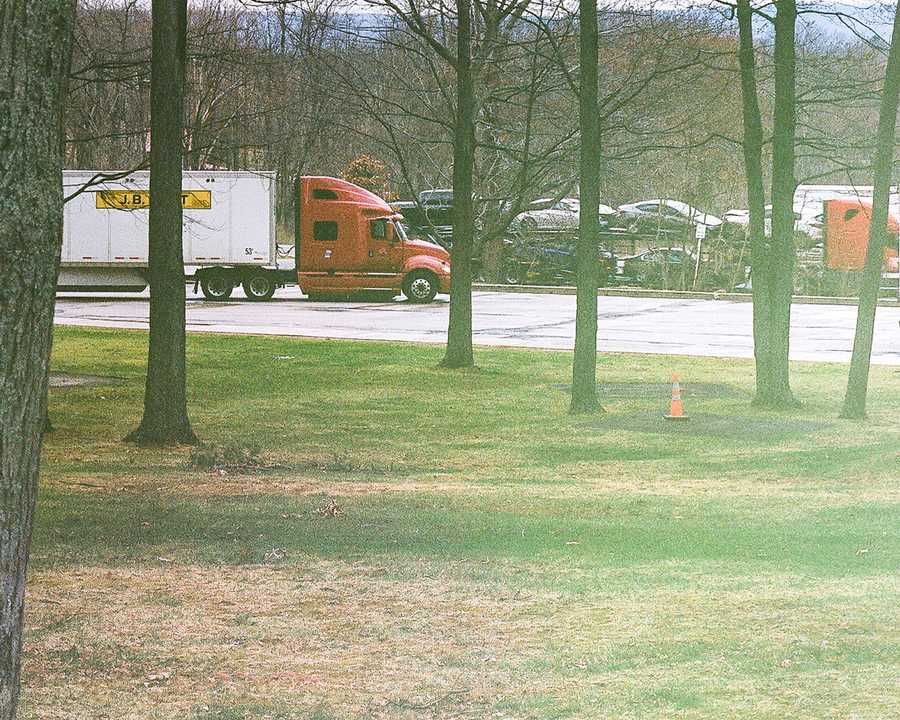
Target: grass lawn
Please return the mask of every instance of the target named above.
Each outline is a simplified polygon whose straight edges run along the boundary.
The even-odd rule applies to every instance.
[[[478,371],[437,370],[441,347],[205,335],[189,336],[191,418],[202,440],[228,449],[259,448],[262,468],[246,462],[208,469],[187,450],[144,450],[119,442],[140,419],[146,334],[57,327],[52,371],[121,377],[121,384],[53,389],[49,406],[55,430],[47,439],[30,574],[22,718],[148,718],[190,720],[380,718],[884,718],[900,716],[900,521],[900,368],[873,369],[868,423],[837,420],[847,367],[797,363],[792,374],[803,408],[787,415],[750,409],[753,364],[742,361],[615,355],[601,357],[605,416],[568,417],[569,353],[478,349]],[[681,371],[689,422],[672,426],[663,421],[671,370]]]

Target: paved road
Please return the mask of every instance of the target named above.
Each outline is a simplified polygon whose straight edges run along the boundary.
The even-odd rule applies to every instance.
[[[319,337],[434,342],[445,342],[449,299],[442,295],[431,305],[412,305],[399,300],[389,303],[357,302],[308,302],[294,289],[280,290],[272,301],[260,304],[242,301],[239,289],[230,303],[188,299],[187,322],[189,331],[268,334]],[[666,353],[701,356],[752,357],[751,303],[715,300],[600,297],[600,350],[642,353]],[[477,344],[562,349],[573,348],[575,296],[560,295],[478,292],[474,296],[474,339]],[[856,307],[823,305],[794,305],[792,317],[792,359],[849,362]],[[57,301],[56,324],[107,327],[147,328],[148,304],[146,292],[137,296],[62,294]],[[900,307],[878,309],[873,363],[900,366]]]

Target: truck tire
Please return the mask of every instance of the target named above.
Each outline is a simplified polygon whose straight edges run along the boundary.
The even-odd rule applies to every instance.
[[[242,282],[242,287],[248,300],[255,301],[266,301],[272,298],[276,289],[276,284],[271,274],[263,271],[258,271],[245,276]]]
[[[217,272],[205,275],[201,280],[200,284],[203,295],[208,300],[227,300],[231,296],[233,289],[233,285],[231,280],[225,273]]]
[[[438,290],[438,282],[436,277],[432,272],[421,270],[416,270],[407,275],[403,283],[403,293],[410,302],[415,303],[428,303],[432,301],[436,295]]]

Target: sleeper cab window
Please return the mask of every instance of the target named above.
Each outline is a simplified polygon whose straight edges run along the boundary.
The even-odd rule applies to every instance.
[[[313,188],[313,199],[324,200],[337,200],[338,198],[336,192],[333,190],[325,188]]]
[[[387,220],[383,218],[370,221],[370,230],[372,238],[378,240],[387,240]]]
[[[318,241],[331,242],[338,240],[338,225],[336,221],[315,221],[313,230],[314,240]]]

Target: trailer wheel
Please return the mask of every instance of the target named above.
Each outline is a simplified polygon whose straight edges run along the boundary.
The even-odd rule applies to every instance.
[[[430,272],[421,270],[410,273],[405,279],[403,285],[403,291],[408,300],[413,303],[428,303],[432,301],[436,295],[438,290],[438,285],[437,278]]]
[[[226,274],[219,272],[215,272],[207,275],[201,279],[200,284],[202,292],[205,298],[209,300],[225,300],[231,297],[233,286],[231,279]]]
[[[242,287],[248,299],[254,301],[265,301],[271,299],[274,294],[276,287],[274,280],[269,273],[261,272],[256,272],[244,278],[242,283]]]

